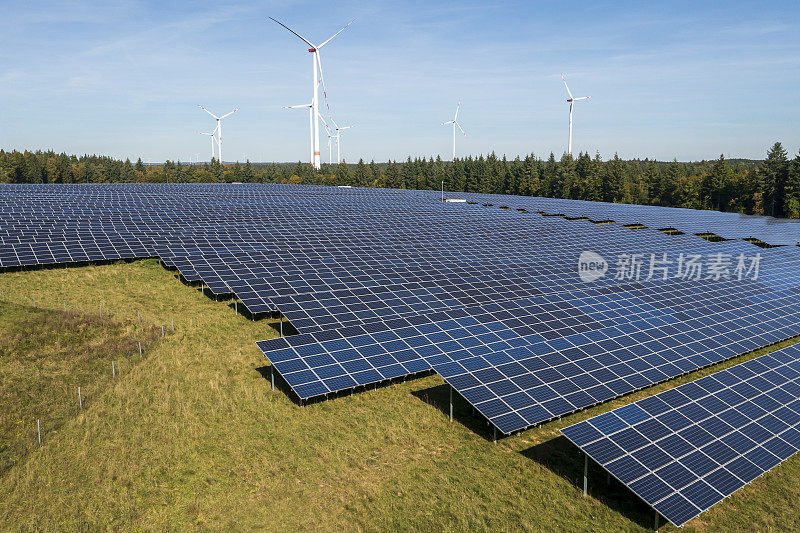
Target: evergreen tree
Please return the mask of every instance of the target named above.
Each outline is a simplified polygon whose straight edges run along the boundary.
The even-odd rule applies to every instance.
[[[542,193],[544,196],[554,198],[561,197],[561,191],[558,186],[559,182],[559,171],[558,164],[555,159],[553,152],[551,152],[547,161],[543,168]]]
[[[401,179],[400,170],[397,164],[390,160],[387,165],[386,170],[386,186],[390,188],[394,188],[396,189],[403,188],[401,185]]]
[[[794,218],[800,218],[800,152],[790,163],[789,166],[788,177],[785,192],[785,205],[784,212],[787,217]]]
[[[354,175],[354,182],[356,186],[363,187],[367,187],[372,181],[369,169],[365,163],[362,157],[357,164]]]
[[[783,148],[780,142],[776,142],[768,152],[767,157],[761,169],[761,189],[763,196],[763,202],[765,213],[774,217],[782,216],[785,190],[788,178],[789,165],[788,167],[787,153]]]

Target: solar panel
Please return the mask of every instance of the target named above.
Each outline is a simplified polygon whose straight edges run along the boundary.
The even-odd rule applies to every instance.
[[[762,356],[562,429],[562,433],[605,469],[676,526],[680,526],[795,454],[800,446],[800,345],[793,346]]]

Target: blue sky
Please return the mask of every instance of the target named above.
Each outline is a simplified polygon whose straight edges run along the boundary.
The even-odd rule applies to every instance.
[[[567,149],[568,106],[559,73],[566,73],[574,95],[592,95],[591,101],[576,103],[574,149],[609,156],[693,160],[725,156],[760,158],[776,139],[795,155],[800,147],[800,33],[797,1],[725,2],[355,2],[332,2],[6,2],[0,22],[0,147],[7,149],[52,149],[74,153],[94,153],[151,160],[209,158],[208,138],[198,134],[213,128],[213,120],[196,107],[199,103],[221,114],[238,106],[242,109],[224,122],[225,160],[294,161],[308,159],[308,114],[280,108],[310,101],[311,58],[302,42],[266,18],[273,15],[316,43],[325,39],[353,17],[358,21],[323,49],[322,58],[331,107],[338,124],[357,125],[342,134],[342,156],[349,161],[403,159],[408,155],[450,155],[450,130],[438,124],[451,118],[457,101],[462,101],[460,121],[469,136],[457,139],[459,155],[485,153],[559,155]],[[323,135],[323,161],[328,159]]]

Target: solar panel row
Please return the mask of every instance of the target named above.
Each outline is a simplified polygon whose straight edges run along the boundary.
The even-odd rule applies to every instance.
[[[561,432],[608,471],[676,526],[680,526],[796,453],[800,448],[800,346],[795,345],[751,360],[565,428]]]

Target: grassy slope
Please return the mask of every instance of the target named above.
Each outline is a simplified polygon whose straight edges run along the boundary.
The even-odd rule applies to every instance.
[[[82,405],[88,409],[94,398],[113,380],[112,365],[118,375],[127,373],[131,366],[140,362],[139,342],[145,354],[152,343],[161,337],[161,330],[154,327],[137,327],[133,324],[105,319],[96,314],[88,315],[70,311],[64,312],[0,302],[0,426],[0,476],[23,458],[37,443],[37,431],[34,422],[37,418],[41,420],[41,432],[46,440],[66,422],[78,414],[81,408],[77,392],[80,386]]]
[[[296,406],[282,391],[271,392],[261,355],[252,341],[275,335],[267,322],[249,322],[221,302],[213,302],[177,281],[154,261],[125,264],[0,274],[0,287],[11,301],[26,303],[34,293],[39,307],[60,308],[65,297],[70,308],[94,313],[99,304],[116,320],[132,322],[140,308],[144,323],[159,326],[175,318],[175,333],[156,344],[144,361],[132,366],[92,400],[88,408],[67,422],[0,479],[0,529],[184,529],[189,528],[298,530],[384,529],[635,530],[652,527],[653,513],[622,487],[605,485],[605,476],[595,468],[590,473],[590,498],[581,498],[582,457],[557,434],[558,428],[684,382],[686,377],[491,444],[485,424],[470,416],[469,406],[456,402],[457,421],[450,424],[444,411],[448,394],[439,377],[431,376],[303,407]],[[686,530],[792,529],[800,516],[800,458],[795,457],[689,524]]]

